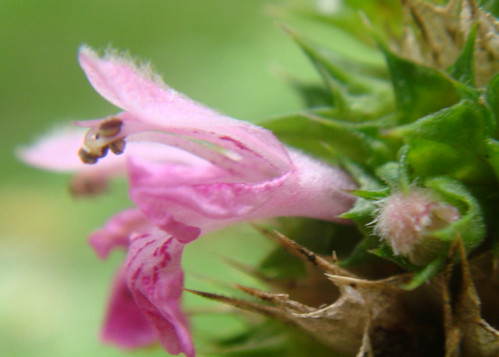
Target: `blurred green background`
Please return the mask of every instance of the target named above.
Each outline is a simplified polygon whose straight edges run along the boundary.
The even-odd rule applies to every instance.
[[[106,195],[92,199],[74,199],[67,192],[68,176],[37,171],[18,162],[14,155],[16,147],[28,144],[57,125],[78,119],[90,119],[106,116],[118,110],[94,93],[78,66],[76,58],[77,49],[83,42],[99,50],[108,46],[124,50],[143,60],[149,60],[168,84],[195,99],[234,117],[254,121],[299,109],[302,102],[283,77],[283,73],[292,73],[305,80],[318,80],[305,57],[269,15],[269,0],[215,0],[91,0],[79,1],[57,0],[1,0],[0,5],[0,145],[1,150],[0,201],[0,356],[123,356],[125,352],[100,344],[97,337],[107,298],[109,282],[123,255],[116,251],[108,261],[100,262],[87,245],[86,238],[90,232],[104,223],[112,214],[129,205],[125,183],[116,183]],[[187,248],[185,255],[186,284],[188,288],[218,291],[195,272],[201,272],[217,280],[239,282],[246,278],[241,274],[226,268],[218,256],[232,256],[243,262],[252,263],[261,258],[271,244],[256,236],[248,226],[240,225],[201,239]],[[203,340],[242,328],[242,324],[228,316],[217,317],[207,314],[194,318],[194,332],[199,352],[208,349]],[[132,356],[160,356],[166,354],[160,348],[127,353]],[[197,309],[208,304],[188,295],[186,304]],[[336,36],[334,43],[344,49],[346,41]]]

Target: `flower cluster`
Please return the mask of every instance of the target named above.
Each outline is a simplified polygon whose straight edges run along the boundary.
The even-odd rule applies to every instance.
[[[80,131],[69,131],[46,138],[20,153],[25,162],[44,169],[76,172],[72,186],[74,192],[82,194],[100,191],[111,176],[127,174],[129,182],[129,194],[136,207],[117,214],[90,236],[90,243],[100,257],[105,258],[115,247],[126,247],[128,256],[116,275],[102,335],[103,340],[127,348],[139,347],[159,341],[170,354],[184,353],[190,357],[195,355],[187,321],[181,309],[181,297],[183,289],[182,253],[185,246],[203,234],[237,222],[281,216],[300,216],[326,220],[337,220],[336,216],[352,207],[354,198],[344,191],[356,187],[349,176],[340,169],[329,166],[282,145],[270,131],[255,125],[224,116],[193,101],[168,87],[156,76],[146,69],[137,67],[128,60],[115,55],[100,56],[84,46],[79,53],[79,61],[92,86],[106,99],[124,111],[104,119],[76,122],[77,126],[86,128],[82,144]]]

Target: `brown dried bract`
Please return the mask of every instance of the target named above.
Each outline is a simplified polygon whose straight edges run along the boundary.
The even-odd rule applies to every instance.
[[[474,58],[475,80],[477,86],[481,87],[486,85],[492,76],[499,72],[499,22],[491,15],[482,10],[473,0],[450,0],[444,8],[422,0],[403,0],[406,20],[405,32],[400,51],[403,56],[429,66],[446,69],[456,61],[474,24],[477,23],[477,32],[475,44],[475,54]]]
[[[359,278],[338,267],[335,259],[331,262],[319,256],[279,233],[259,228],[262,233],[276,241],[288,250],[311,266],[320,269],[329,282],[335,285],[339,293],[330,296],[330,301],[323,306],[316,307],[291,299],[288,293],[275,293],[244,286],[236,285],[238,289],[261,301],[260,303],[227,297],[215,294],[190,291],[199,295],[225,303],[244,310],[256,312],[268,317],[278,320],[302,330],[324,345],[339,353],[361,356],[375,356],[388,351],[390,356],[427,356],[436,355],[431,349],[442,345],[438,314],[432,312],[432,306],[422,299],[418,291],[407,291],[401,288],[410,278],[409,274],[378,281],[370,281]],[[429,311],[429,320],[421,319],[419,315],[424,310]],[[313,285],[308,288],[313,291]]]
[[[456,245],[459,251],[460,265],[458,274],[452,274],[452,263],[448,266],[447,271],[443,279],[442,290],[442,294],[444,302],[444,320],[446,336],[446,357],[494,357],[499,356],[499,331],[495,329],[484,320],[481,315],[480,300],[474,285],[469,265],[464,247],[460,239]],[[453,295],[450,290],[451,282],[451,278],[457,278],[452,282],[458,286]]]

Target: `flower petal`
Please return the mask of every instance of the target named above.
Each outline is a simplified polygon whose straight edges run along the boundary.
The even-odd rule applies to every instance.
[[[110,343],[118,346],[124,349],[130,349],[142,347],[150,345],[158,341],[157,334],[151,323],[137,305],[127,285],[126,278],[126,267],[123,265],[116,275],[113,285],[107,313],[101,333],[101,340],[106,343]]]
[[[104,259],[108,256],[111,250],[116,247],[128,247],[129,238],[132,233],[140,233],[151,229],[151,225],[142,212],[136,209],[128,209],[114,216],[100,229],[91,234],[89,238],[89,243],[95,251],[99,258]]]
[[[144,210],[149,212],[148,206],[153,202],[145,203],[148,198],[152,198],[160,210],[172,213],[176,219],[194,225],[198,225],[192,216],[185,217],[179,214],[182,208],[198,213],[204,217],[212,219],[221,219],[244,215],[256,209],[269,199],[275,189],[284,183],[286,175],[260,183],[252,184],[233,182],[230,174],[221,175],[215,168],[185,167],[180,168],[170,165],[165,165],[157,167],[153,167],[132,161],[129,170],[131,188],[130,193],[133,200]]]
[[[183,167],[181,176],[176,172],[176,168],[169,165],[151,166],[133,161],[130,165],[130,196],[150,220],[161,226],[161,216],[165,221],[171,219],[201,228],[204,233],[236,222],[250,220],[283,216],[301,216],[327,220],[337,220],[336,215],[348,210],[354,202],[354,198],[343,190],[356,187],[348,175],[341,170],[327,165],[295,151],[289,151],[295,167],[288,173],[276,178],[256,183],[246,183],[234,182],[230,175],[218,176],[209,170],[199,170],[199,168]],[[161,228],[169,231],[166,227]]]
[[[80,171],[86,167],[78,157],[78,150],[80,149],[85,131],[75,128],[68,128],[56,131],[39,139],[36,143],[28,147],[23,147],[17,150],[18,157],[26,163],[32,166],[53,171],[70,172]]]
[[[210,165],[205,160],[183,150],[153,142],[134,142],[127,143],[127,151],[122,155],[108,155],[100,160],[98,165],[84,164],[78,156],[78,152],[82,145],[82,139],[85,133],[84,129],[74,128],[66,128],[57,130],[52,133],[41,138],[33,145],[19,148],[16,153],[19,158],[28,164],[42,169],[61,172],[75,173],[70,184],[71,191],[74,195],[79,196],[98,193],[107,188],[107,183],[110,178],[117,176],[124,176],[127,171],[127,157],[139,157],[151,163],[156,162],[160,163],[169,162],[179,165],[202,166]],[[98,123],[102,120],[93,120],[88,122]]]
[[[337,216],[351,208],[355,201],[355,197],[346,191],[357,188],[355,183],[347,173],[340,168],[331,166],[290,148],[289,152],[294,166],[294,170],[286,182],[276,195],[276,197],[262,208],[261,217],[258,212],[256,218],[263,218],[283,216],[299,216],[331,221],[345,221],[337,218]]]
[[[255,125],[224,116],[178,93],[164,84],[157,76],[153,76],[149,70],[139,69],[131,62],[121,57],[110,55],[100,58],[94,51],[87,47],[82,47],[79,56],[80,64],[94,88],[105,98],[112,103],[123,109],[139,121],[162,129],[167,132],[207,141],[220,147],[238,153],[244,161],[253,163],[254,170],[261,170],[269,173],[278,174],[289,170],[289,158],[283,146],[271,132]]]
[[[174,354],[185,353],[187,357],[194,357],[194,348],[188,328],[186,319],[180,308],[180,301],[183,288],[183,272],[180,265],[184,245],[172,236],[157,229],[150,233],[136,236],[131,239],[127,259],[127,279],[129,288],[133,295],[137,304],[155,328],[161,343],[168,353]]]

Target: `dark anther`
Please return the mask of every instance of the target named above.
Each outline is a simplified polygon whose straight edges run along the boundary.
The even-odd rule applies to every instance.
[[[82,162],[86,164],[92,164],[96,163],[99,157],[90,153],[88,153],[85,149],[81,148],[78,152],[78,154]]]
[[[109,144],[109,148],[114,154],[119,155],[123,153],[125,149],[126,143],[123,139],[119,139]]]
[[[121,120],[117,118],[113,118],[106,120],[101,123],[98,128],[98,134],[102,135],[104,137],[112,137],[118,134],[120,131],[123,124],[122,120]]]
[[[100,152],[98,153],[98,157],[101,158],[106,156],[108,152],[109,147],[108,146],[104,146],[100,148]]]
[[[78,154],[82,162],[86,164],[95,164],[98,160],[98,159],[103,157],[107,155],[108,149],[107,145],[106,146],[99,149],[101,150],[97,153],[91,153],[89,152],[83,148],[79,150]]]

